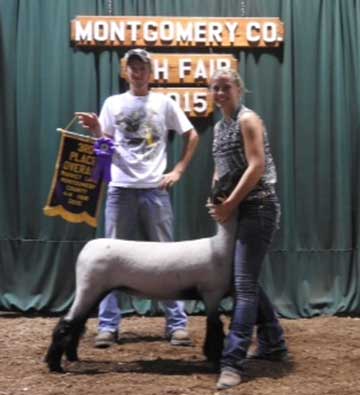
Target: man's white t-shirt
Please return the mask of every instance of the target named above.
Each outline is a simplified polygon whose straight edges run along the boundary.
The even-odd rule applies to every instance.
[[[111,169],[112,180],[109,185],[114,186],[136,188],[147,188],[158,187],[167,166],[167,148],[168,130],[175,130],[179,135],[191,130],[193,126],[177,103],[161,93],[150,92],[145,96],[135,96],[128,90],[126,93],[111,96],[105,100],[99,118],[103,132],[113,138],[115,145]]]

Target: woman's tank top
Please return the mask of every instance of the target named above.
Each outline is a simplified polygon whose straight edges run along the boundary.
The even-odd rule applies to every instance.
[[[213,148],[212,149],[217,174],[219,178],[226,177],[234,178],[234,188],[248,165],[245,154],[243,138],[240,126],[239,118],[246,112],[253,112],[251,110],[242,105],[231,120],[222,119],[215,125],[214,132]],[[265,170],[263,175],[256,186],[248,195],[244,201],[256,199],[262,199],[265,197],[275,196],[275,186],[277,179],[275,165],[270,150],[267,133],[264,126],[265,167]]]

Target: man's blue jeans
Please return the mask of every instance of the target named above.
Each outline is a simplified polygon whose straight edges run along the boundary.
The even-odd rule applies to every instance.
[[[241,369],[241,363],[245,358],[251,342],[254,326],[257,325],[257,332],[259,344],[259,351],[269,351],[286,350],[284,334],[272,305],[265,293],[258,283],[261,267],[277,225],[279,214],[279,207],[276,198],[268,199],[260,201],[249,201],[240,205],[239,211],[234,263],[234,307],[229,334],[226,338],[221,362],[221,367],[228,366]]]
[[[139,230],[142,234],[142,239],[149,241],[160,241],[165,242],[173,240],[173,213],[168,192],[159,188],[141,189],[114,187],[109,187],[107,196],[105,212],[105,236],[109,238],[118,238],[130,240],[134,240],[139,238]],[[121,321],[121,312],[118,306],[117,291],[113,291],[102,300],[99,307],[99,331],[109,331],[113,332],[117,331]],[[184,303],[179,301],[163,301],[163,307],[166,318],[166,335],[171,335],[175,330],[185,328],[187,323],[187,318],[184,308]]]

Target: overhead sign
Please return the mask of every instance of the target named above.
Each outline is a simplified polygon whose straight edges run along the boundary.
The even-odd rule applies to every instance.
[[[75,46],[133,47],[131,46],[156,47],[212,47],[216,48],[227,47],[235,48],[240,47],[276,47],[282,45],[284,38],[284,26],[279,18],[234,18],[171,17],[119,16],[77,16],[71,23],[71,40]]]
[[[175,54],[165,53],[152,53],[151,55],[153,68],[152,73],[152,77],[150,83],[179,84],[208,84],[209,79],[215,70],[223,68],[237,69],[237,61],[233,55],[220,53],[214,54],[208,54],[180,53]],[[122,78],[126,78],[126,70],[124,57],[121,61],[121,68],[120,73]]]
[[[209,96],[209,90],[204,87],[195,88],[189,87],[180,88],[176,87],[154,87],[150,90],[157,92],[162,93],[168,96],[177,102],[182,109],[190,117],[206,117],[210,115],[213,110],[213,103]]]
[[[223,68],[238,70],[238,60],[229,52],[243,48],[271,48],[283,46],[285,31],[283,22],[277,17],[250,18],[246,17],[198,17],[150,16],[77,16],[71,23],[71,41],[74,46],[86,48],[98,47],[119,48],[125,51],[130,47],[145,47],[152,55],[153,72],[150,83],[154,86],[153,90],[161,91],[174,99],[190,117],[206,117],[213,111],[213,104],[210,100],[208,90],[204,86],[208,85],[209,79],[215,70]],[[121,58],[120,71],[121,77],[126,78],[126,66]],[[158,48],[174,48],[178,53],[166,53],[157,51]],[[198,53],[191,53],[185,50],[201,49]],[[227,48],[228,53],[219,53],[219,51]]]

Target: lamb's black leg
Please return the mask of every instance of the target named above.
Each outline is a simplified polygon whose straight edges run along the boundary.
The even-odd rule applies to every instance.
[[[223,324],[218,314],[216,316],[212,316],[207,318],[206,336],[204,344],[203,349],[204,354],[210,362],[214,363],[216,367],[220,360],[223,348],[224,337],[225,337],[223,328]]]
[[[52,336],[52,341],[48,349],[45,359],[46,362],[50,371],[62,373],[63,371],[61,366],[61,362],[62,356],[65,352],[68,359],[74,361],[72,360],[77,360],[77,351],[76,351],[80,336],[83,330],[83,321],[82,324],[75,322],[67,321],[61,318],[58,323],[54,329]]]
[[[65,347],[65,353],[67,360],[71,362],[79,360],[77,351],[78,349],[79,342],[82,335],[84,334],[85,330],[85,326],[83,321],[77,323],[73,322],[72,328],[72,332],[71,336],[67,340]]]

